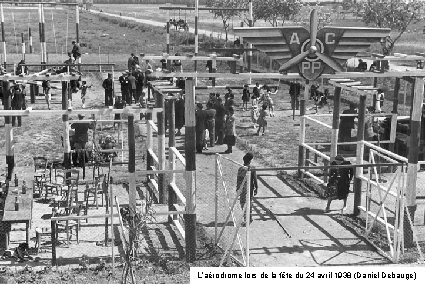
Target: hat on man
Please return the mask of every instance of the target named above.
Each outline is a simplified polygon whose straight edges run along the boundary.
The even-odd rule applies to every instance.
[[[78,118],[80,119],[82,119],[86,116],[83,114],[78,114]]]
[[[335,158],[335,161],[338,163],[343,163],[341,162],[345,161],[343,156],[339,155],[338,154]]]

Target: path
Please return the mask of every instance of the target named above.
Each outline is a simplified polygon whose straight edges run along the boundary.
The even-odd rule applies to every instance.
[[[161,22],[152,20],[140,19],[132,17],[126,16],[121,16],[117,14],[109,13],[105,12],[101,12],[97,10],[88,10],[88,12],[95,14],[102,15],[106,15],[111,17],[120,18],[124,20],[128,20],[148,25],[160,27],[164,28],[166,24],[164,23],[166,22]],[[211,36],[215,38],[225,39],[225,34],[212,31],[203,29],[198,29],[198,34],[201,35]],[[237,37],[230,33],[229,35],[228,33],[228,40],[235,40]],[[188,32],[193,34],[195,33],[195,29],[190,27],[189,28]]]

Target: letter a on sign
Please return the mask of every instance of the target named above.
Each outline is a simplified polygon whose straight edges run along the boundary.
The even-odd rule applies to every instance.
[[[297,43],[295,44],[300,44],[299,38],[297,33],[294,32],[294,34],[293,32],[290,40],[290,44]]]

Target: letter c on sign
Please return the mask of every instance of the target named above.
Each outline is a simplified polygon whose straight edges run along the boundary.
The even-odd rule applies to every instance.
[[[325,36],[325,43],[328,44],[334,44],[335,42],[334,37],[335,39],[335,34],[333,33],[326,33]],[[330,38],[330,37],[332,37],[331,41]]]

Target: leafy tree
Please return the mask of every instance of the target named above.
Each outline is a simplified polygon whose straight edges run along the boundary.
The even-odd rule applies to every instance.
[[[414,0],[410,1],[402,0],[365,0],[356,4],[358,14],[362,16],[363,22],[381,28],[389,28],[396,32],[395,35],[386,38],[382,45],[383,55],[389,55],[392,51],[395,44],[407,29],[409,25],[417,22],[424,18],[424,0]]]
[[[318,23],[317,29],[319,29],[327,25],[331,24],[334,19],[332,15],[337,16],[336,12],[335,14],[331,13],[329,8],[321,5],[318,4],[320,3],[316,3],[316,5],[311,6],[313,5],[308,4],[302,5],[298,13],[293,16],[292,20],[297,24],[305,26],[309,31],[310,21],[310,14],[311,10],[315,9],[317,11]]]
[[[241,11],[229,10],[212,10],[209,12],[213,13],[215,18],[219,18],[221,19],[223,24],[223,28],[225,32],[225,41],[228,41],[228,34],[230,26],[230,20],[234,17],[239,15]],[[230,0],[207,0],[206,5],[207,7],[218,8],[240,8],[240,1]]]
[[[278,23],[281,19],[283,25],[285,20],[289,20],[293,15],[297,14],[302,6],[301,0],[253,0],[253,16],[254,20],[265,20],[263,21],[268,22],[273,26],[278,26]]]

